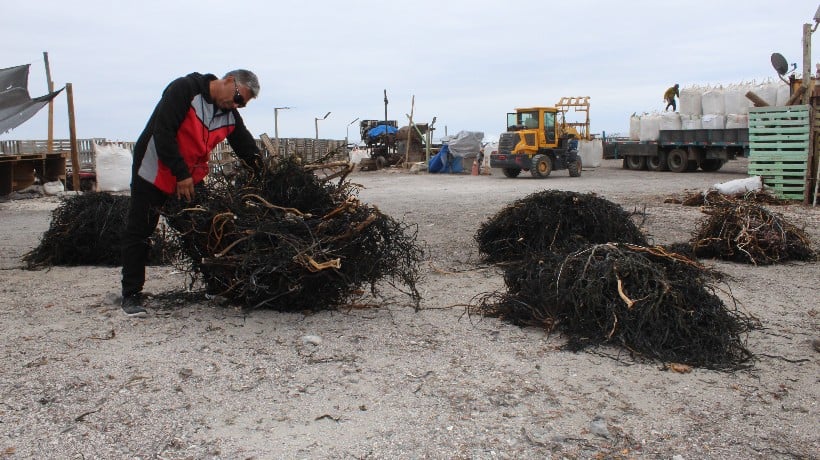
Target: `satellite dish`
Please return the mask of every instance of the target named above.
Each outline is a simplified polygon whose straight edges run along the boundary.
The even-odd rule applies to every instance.
[[[780,76],[785,75],[788,71],[788,65],[787,61],[784,56],[779,53],[773,53],[771,56],[771,62],[773,67]]]

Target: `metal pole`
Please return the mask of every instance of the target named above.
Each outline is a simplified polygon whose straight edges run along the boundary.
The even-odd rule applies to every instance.
[[[354,123],[359,120],[358,116],[357,118],[353,120],[348,124],[346,128],[345,144],[345,148],[346,150],[349,143],[348,137],[349,131],[349,127]]]
[[[315,119],[315,140],[313,148],[314,158],[315,156],[319,137],[318,134],[318,121],[321,119],[317,117]],[[331,113],[329,110],[321,120],[322,120],[326,119],[330,114]]]

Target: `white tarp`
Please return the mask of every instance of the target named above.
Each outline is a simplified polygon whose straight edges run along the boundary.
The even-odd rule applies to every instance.
[[[442,143],[446,143],[450,152],[454,157],[469,158],[476,157],[482,148],[482,141],[484,136],[484,132],[461,131],[454,136],[448,136],[441,139]]]

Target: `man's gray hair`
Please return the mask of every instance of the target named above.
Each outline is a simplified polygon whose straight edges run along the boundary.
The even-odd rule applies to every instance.
[[[251,92],[253,98],[259,97],[260,85],[257,76],[251,71],[243,69],[238,69],[227,72],[223,78],[226,78],[230,76],[234,77],[237,84],[247,87]]]

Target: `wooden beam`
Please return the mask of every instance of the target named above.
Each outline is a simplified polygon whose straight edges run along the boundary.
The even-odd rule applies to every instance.
[[[764,100],[757,95],[752,91],[748,91],[745,95],[746,98],[750,100],[754,103],[755,107],[766,107],[770,105]]]
[[[49,101],[48,116],[48,129],[47,152],[52,154],[53,150],[54,130],[54,100],[53,98]],[[51,93],[54,91],[54,84],[51,77],[50,68],[48,57],[48,53],[44,52],[45,69],[46,73],[48,92]]]
[[[73,88],[72,83],[67,83],[66,86],[67,102],[68,106],[69,128],[71,146],[72,180],[73,190],[80,191],[80,166],[79,153],[77,145],[77,140],[75,124],[73,97]]]

